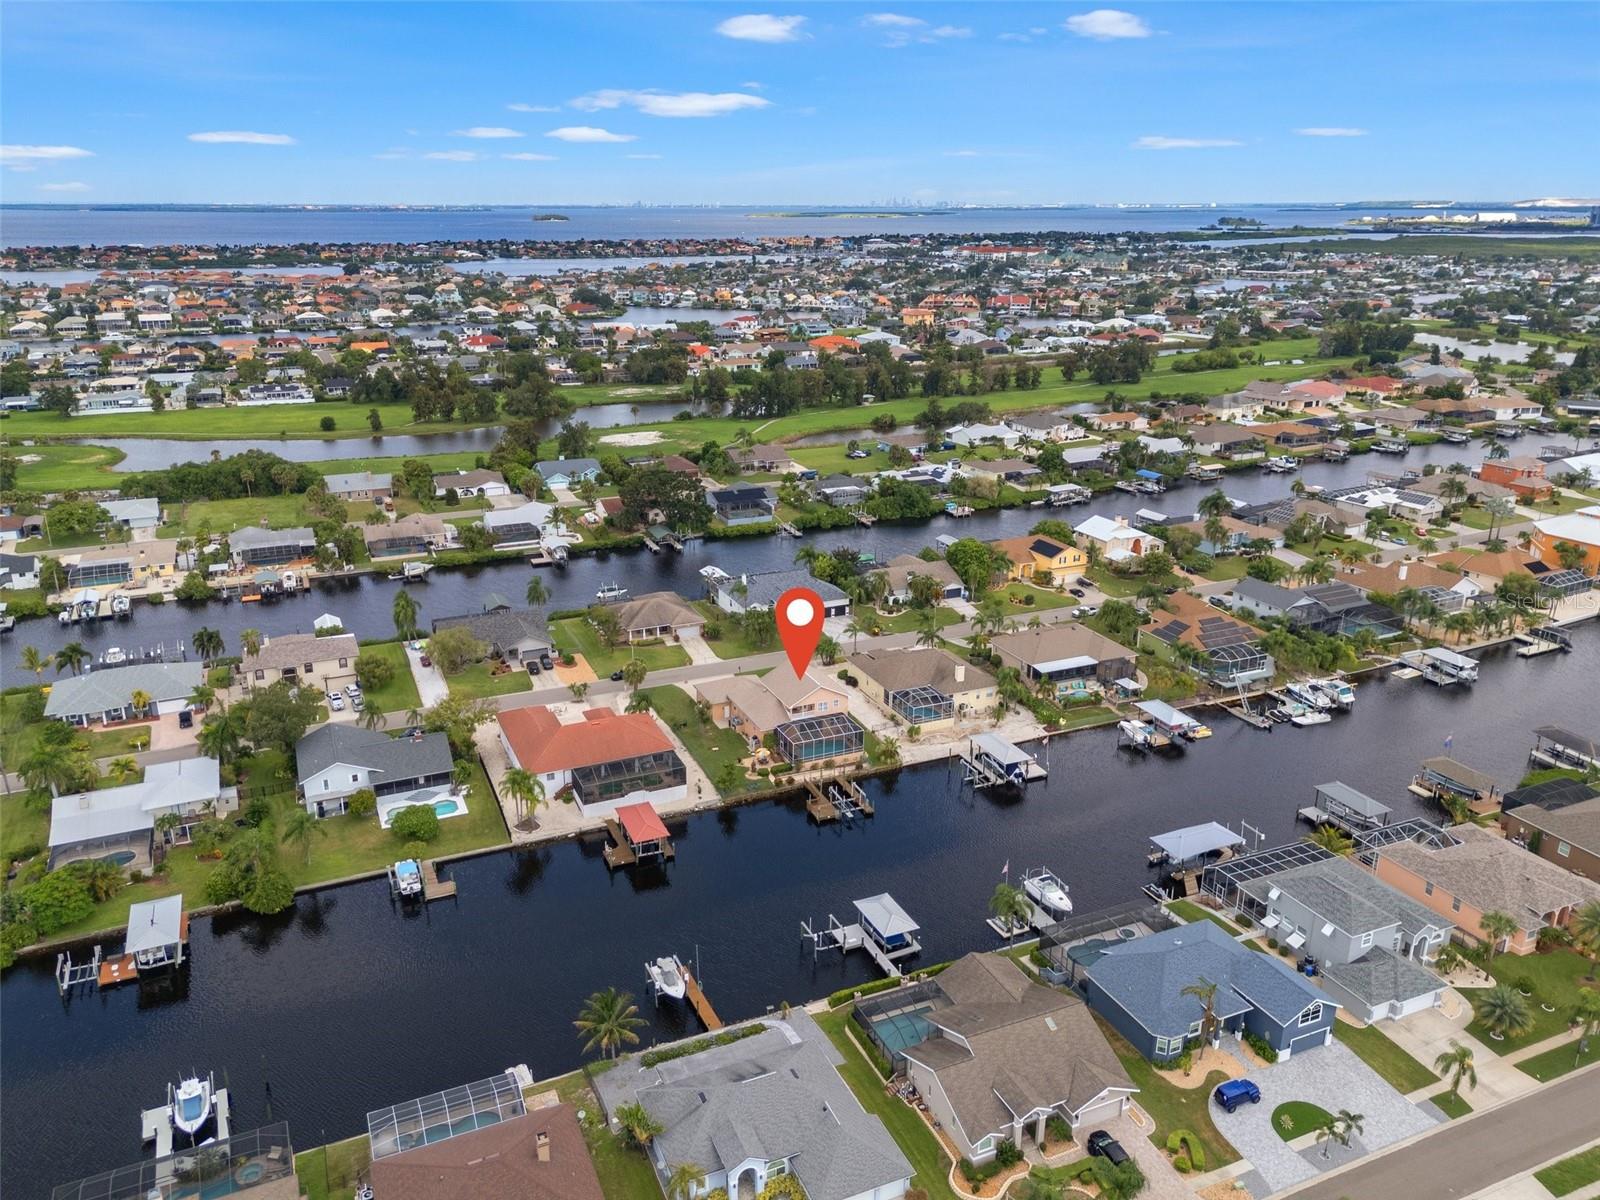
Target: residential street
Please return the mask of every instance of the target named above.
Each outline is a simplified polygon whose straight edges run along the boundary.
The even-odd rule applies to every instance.
[[[1403,1197],[1407,1200],[1447,1200],[1478,1194],[1493,1184],[1588,1145],[1600,1131],[1600,1065],[1595,1065],[1548,1085],[1532,1095],[1453,1122],[1428,1135],[1362,1161],[1348,1170],[1322,1178],[1290,1194],[1300,1200],[1383,1200],[1388,1197]]]

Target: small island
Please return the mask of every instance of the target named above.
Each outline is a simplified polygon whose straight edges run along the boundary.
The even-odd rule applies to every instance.
[[[565,214],[553,213],[534,213],[531,219],[536,222],[564,222],[571,219]]]

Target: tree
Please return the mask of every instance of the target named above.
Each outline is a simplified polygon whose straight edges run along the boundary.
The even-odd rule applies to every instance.
[[[964,536],[946,549],[945,560],[957,574],[973,597],[981,597],[987,592],[994,577],[1004,566],[997,551],[992,547],[974,538]]]
[[[898,765],[901,760],[901,752],[898,739],[887,736],[878,738],[876,757],[880,764],[886,766]]]
[[[586,617],[605,646],[617,646],[624,640],[625,632],[622,627],[620,617],[615,609],[604,605],[596,605],[587,610]]]
[[[585,1040],[583,1048],[586,1053],[597,1051],[614,1059],[623,1045],[638,1044],[637,1029],[645,1025],[630,994],[612,987],[590,994],[573,1026]]]
[[[263,689],[258,689],[231,710],[243,719],[243,739],[258,749],[277,748],[289,757],[309,728],[326,716],[319,694],[308,688],[296,688],[287,681],[279,680]]]
[[[1477,1016],[1490,1031],[1490,1036],[1495,1040],[1503,1040],[1508,1036],[1515,1037],[1528,1031],[1532,1024],[1532,1014],[1526,1000],[1515,987],[1501,982],[1483,992],[1477,1006]]]
[[[195,652],[201,656],[203,662],[209,663],[222,656],[225,649],[224,639],[219,631],[202,626],[191,635],[191,644]]]
[[[536,574],[530,577],[525,592],[525,599],[528,606],[534,609],[541,609],[549,600],[550,594],[546,585]]]
[[[475,756],[474,738],[475,729],[495,717],[496,708],[485,700],[454,696],[448,696],[422,713],[422,726],[427,732],[445,732],[455,758],[469,758]]]
[[[43,672],[51,661],[50,656],[44,655],[33,645],[23,646],[21,653],[21,663],[25,669],[34,673],[37,679],[41,677]]]
[[[1449,1042],[1450,1049],[1438,1055],[1435,1060],[1435,1070],[1440,1076],[1450,1080],[1449,1094],[1458,1096],[1463,1082],[1475,1090],[1477,1080],[1472,1049],[1451,1038]]]
[[[1584,548],[1571,542],[1562,540],[1557,542],[1553,548],[1561,567],[1568,570],[1577,568],[1583,563],[1586,555]]]
[[[1592,981],[1596,978],[1596,968],[1600,963],[1600,901],[1590,901],[1577,909],[1571,917],[1568,928],[1574,943],[1590,960],[1590,967],[1585,979]]]
[[[259,654],[264,639],[260,631],[254,628],[248,628],[240,632],[239,639],[241,655],[245,657],[253,657]]]
[[[1203,1042],[1210,1043],[1217,1035],[1218,1023],[1215,1007],[1218,985],[1201,975],[1195,982],[1180,989],[1180,995],[1193,997],[1199,1001],[1202,1008],[1201,1035]]]
[[[1305,840],[1336,855],[1343,856],[1350,854],[1353,848],[1353,843],[1350,837],[1336,827],[1329,825],[1324,825],[1319,827]]]
[[[712,512],[697,478],[659,466],[651,466],[634,470],[619,484],[618,493],[623,508],[616,519],[630,529],[649,524],[653,515],[659,513],[662,521],[672,530],[700,531],[710,524]]]
[[[508,769],[502,779],[502,787],[514,798],[520,815],[519,826],[526,820],[529,829],[537,828],[536,812],[538,807],[545,799],[545,787],[536,775],[521,768]]]
[[[93,911],[94,901],[81,872],[66,867],[47,874],[37,882],[28,886],[21,897],[21,904],[39,934],[46,936],[86,918]]]
[[[401,808],[391,816],[389,826],[391,832],[402,842],[432,843],[439,835],[440,823],[438,814],[431,804],[414,804]]]
[[[86,647],[81,642],[73,641],[61,647],[55,654],[53,659],[57,676],[65,669],[69,669],[76,676],[80,669],[91,657]]]
[[[626,1139],[631,1145],[641,1149],[647,1147],[654,1137],[663,1132],[663,1126],[638,1102],[619,1105],[614,1114]],[[597,992],[595,996],[604,995]]]
[[[130,694],[130,707],[133,714],[137,716],[145,716],[154,702],[150,693],[142,689],[134,689]]]
[[[1515,918],[1503,912],[1491,910],[1483,913],[1478,923],[1485,937],[1485,948],[1487,960],[1491,962],[1495,954],[1499,951],[1501,942],[1516,934],[1520,927]]]
[[[200,750],[225,766],[235,762],[239,756],[244,736],[244,717],[237,707],[232,710],[223,709],[217,713],[205,716],[197,735],[197,744]]]
[[[670,1200],[693,1200],[706,1181],[706,1172],[694,1163],[681,1163],[672,1167],[665,1185],[665,1191]]]
[[[648,672],[648,668],[642,660],[636,659],[631,659],[622,667],[623,680],[632,693],[637,693]]]
[[[205,894],[208,903],[218,904],[237,899],[250,911],[262,914],[278,912],[293,903],[294,887],[278,861],[276,842],[265,827],[241,831],[231,840],[222,860],[206,879]]]
[[[1008,944],[1011,940],[1018,925],[1025,927],[1032,916],[1032,908],[1022,890],[1004,881],[996,885],[989,902],[989,911],[994,918],[1006,927]]]
[[[863,633],[870,634],[871,626],[864,618],[853,612],[843,632],[852,638],[852,653],[859,649],[859,638]]]
[[[139,773],[140,767],[136,760],[130,756],[119,756],[107,764],[106,773],[117,785],[122,785]]]
[[[1580,1039],[1585,1042],[1600,1032],[1600,991],[1586,988],[1579,990],[1571,1015],[1572,1023],[1580,1028]]]
[[[914,623],[916,635],[916,644],[920,647],[937,647],[941,641],[941,626],[935,610],[925,609],[917,611]]]
[[[111,899],[121,888],[125,882],[121,867],[104,859],[100,859],[72,864],[80,872],[85,886],[94,901],[102,903]]]
[[[488,645],[479,639],[465,626],[449,626],[434,633],[427,643],[428,652],[435,665],[447,676],[458,674],[472,664],[482,660],[488,652]]]
[[[363,691],[374,691],[379,690],[391,683],[395,676],[395,668],[392,660],[378,653],[366,652],[358,655],[353,664],[354,670],[358,684]]]
[[[393,602],[392,611],[393,622],[399,637],[403,640],[410,640],[416,637],[418,632],[417,622],[418,606],[409,591],[402,588],[397,592]]]
[[[327,830],[325,824],[302,806],[296,805],[293,811],[284,819],[281,832],[281,839],[284,844],[296,843],[301,847],[302,862],[308,862],[313,841],[317,836],[327,837]]]

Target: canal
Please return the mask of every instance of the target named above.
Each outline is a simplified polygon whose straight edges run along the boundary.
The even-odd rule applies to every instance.
[[[186,995],[143,997],[132,987],[61,1001],[48,958],[24,962],[0,980],[0,1044],[6,1068],[0,1192],[33,1198],[60,1182],[139,1158],[138,1116],[184,1068],[214,1070],[231,1085],[239,1128],[287,1119],[300,1146],[361,1132],[366,1111],[526,1062],[537,1079],[577,1067],[582,1055],[571,1022],[586,995],[613,984],[641,996],[642,1045],[696,1031],[691,1017],[669,1002],[654,1010],[643,989],[645,961],[662,954],[698,955],[708,995],[726,1020],[745,1018],[873,977],[865,954],[812,956],[798,923],[849,916],[851,900],[888,890],[922,926],[924,965],[999,944],[984,923],[987,899],[1008,861],[1013,875],[1045,863],[1067,880],[1079,914],[1138,899],[1149,835],[1204,820],[1250,821],[1275,845],[1299,836],[1293,817],[1316,784],[1339,778],[1390,804],[1401,818],[1425,812],[1405,788],[1420,763],[1453,736],[1453,754],[1509,784],[1522,776],[1533,725],[1593,720],[1593,677],[1600,668],[1600,629],[1582,627],[1573,653],[1527,660],[1492,651],[1474,691],[1442,691],[1413,680],[1362,684],[1355,710],[1324,727],[1262,732],[1218,714],[1214,737],[1173,758],[1138,758],[1116,749],[1114,731],[1074,733],[1042,747],[1051,777],[1022,800],[999,802],[963,789],[941,763],[867,782],[878,815],[851,827],[813,827],[798,803],[764,802],[672,821],[679,856],[663,875],[609,874],[593,841],[491,853],[454,866],[460,897],[410,913],[393,908],[382,880],[304,895],[283,915],[195,919]]]
[[[392,595],[402,585],[374,576],[320,580],[308,594],[263,605],[233,603],[137,605],[128,621],[61,626],[53,618],[24,621],[0,643],[0,666],[15,679],[26,644],[50,654],[71,640],[81,641],[97,654],[113,644],[127,650],[173,644],[203,625],[223,632],[230,654],[236,652],[239,631],[252,627],[268,635],[311,631],[311,622],[324,611],[339,615],[345,628],[368,640],[393,636]],[[1130,516],[1141,508],[1190,513],[1210,487],[1221,486],[1235,500],[1254,502],[1286,495],[1291,478],[1251,470],[1228,476],[1217,486],[1185,481],[1161,496],[1136,496],[1114,490],[1098,495],[1089,504],[1058,510],[1010,509],[981,512],[968,519],[853,527],[809,534],[805,543],[827,548],[847,544],[882,561],[929,546],[941,534],[989,539],[1021,535],[1047,515],[1077,524],[1091,513]],[[653,555],[642,549],[574,558],[565,570],[539,569],[551,594],[549,610],[588,607],[602,583],[620,581],[635,594],[666,589],[697,597],[702,589],[699,568],[713,564],[732,575],[790,568],[801,541],[777,536],[690,543],[685,553]],[[519,561],[472,568],[434,571],[425,584],[410,587],[425,620],[480,610],[485,594],[496,591],[520,605],[532,570]],[[1367,454],[1341,463],[1308,462],[1298,474],[1307,483],[1329,487],[1362,482],[1370,472],[1398,472],[1400,459]],[[1414,448],[1404,461],[1407,466],[1442,465],[1464,458],[1460,447],[1440,443]]]

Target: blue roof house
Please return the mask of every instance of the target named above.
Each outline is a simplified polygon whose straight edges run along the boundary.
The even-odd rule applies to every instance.
[[[1259,952],[1239,943],[1211,921],[1200,921],[1109,946],[1095,960],[1084,965],[1081,985],[1087,1002],[1150,1060],[1165,1061],[1179,1056],[1186,1045],[1200,1037],[1204,1010],[1200,999],[1182,990],[1203,980],[1217,985],[1213,1011],[1222,1028],[1235,1035],[1256,1034],[1276,1049],[1281,1059],[1328,1043],[1338,1006],[1313,984],[1278,960],[1276,955]]]
[[[596,480],[602,470],[598,461],[590,458],[574,458],[552,461],[540,461],[535,464],[535,469],[547,486],[553,488],[569,488],[588,480]]]

